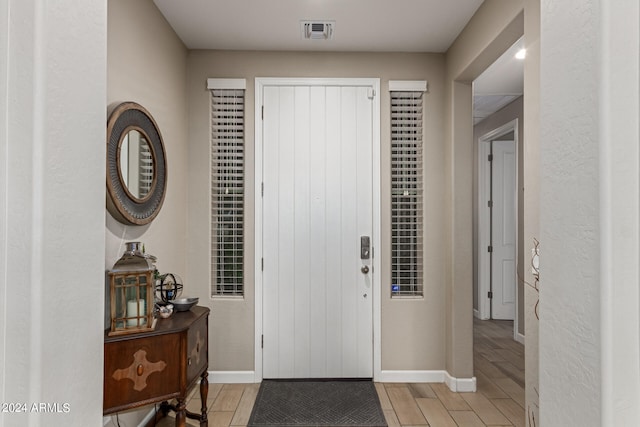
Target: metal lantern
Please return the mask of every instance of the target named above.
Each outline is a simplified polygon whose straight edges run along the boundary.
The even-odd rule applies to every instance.
[[[155,269],[153,262],[153,257],[145,256],[140,250],[140,242],[128,242],[123,256],[114,264],[113,269],[109,272],[110,284],[111,318],[111,326],[109,335],[119,335],[153,330],[155,326],[155,320],[153,315],[154,303],[154,289],[153,276]]]

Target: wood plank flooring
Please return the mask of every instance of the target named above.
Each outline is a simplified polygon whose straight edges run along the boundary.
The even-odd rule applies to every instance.
[[[524,393],[524,347],[513,339],[513,321],[480,321],[474,318],[474,364],[477,381],[477,393],[452,393],[445,384],[425,383],[399,384],[391,383],[377,383],[376,388],[389,427],[404,426],[458,427],[513,426],[525,426]],[[207,400],[209,427],[246,426],[259,388],[259,384],[211,384]],[[188,403],[188,409],[199,413],[201,405],[199,394],[194,391]],[[174,426],[174,418],[168,417],[158,422],[160,427]],[[198,426],[194,420],[188,420],[187,425]]]

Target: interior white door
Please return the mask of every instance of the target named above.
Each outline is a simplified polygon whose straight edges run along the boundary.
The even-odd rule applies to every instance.
[[[515,320],[516,288],[516,166],[515,145],[514,141],[492,141],[492,198],[493,202],[492,215],[492,242],[493,250],[491,258],[492,287],[493,297],[491,301],[492,318],[502,320]]]
[[[361,259],[361,236],[372,236],[372,104],[367,87],[313,86],[264,86],[263,91],[263,272],[263,378],[337,378],[373,376],[373,307],[371,259]]]

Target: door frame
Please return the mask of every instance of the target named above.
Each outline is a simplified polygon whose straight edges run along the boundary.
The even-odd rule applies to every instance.
[[[478,180],[477,202],[478,228],[477,248],[478,260],[477,278],[478,288],[478,315],[481,320],[491,319],[491,299],[487,297],[491,286],[490,268],[491,259],[487,249],[491,242],[490,227],[490,217],[487,202],[490,194],[491,172],[487,159],[490,152],[490,142],[510,132],[514,133],[516,180],[518,180],[518,132],[519,124],[517,118],[481,136],[478,140],[478,156],[477,160]],[[519,312],[518,303],[519,299],[517,273],[519,260],[518,255],[519,250],[518,219],[518,184],[516,181],[515,208],[515,229],[516,271],[515,292],[516,298],[514,324],[514,339],[519,341],[518,330],[519,324],[518,320]]]
[[[263,167],[263,132],[262,119],[263,89],[267,86],[364,86],[373,88],[372,123],[372,196],[373,204],[372,209],[373,215],[372,222],[373,226],[372,235],[372,269],[371,273],[373,300],[373,372],[374,380],[380,377],[381,371],[381,342],[380,338],[381,324],[381,304],[380,281],[381,271],[380,248],[381,228],[380,216],[381,210],[380,189],[380,78],[273,78],[255,77],[254,108],[255,156],[254,166],[255,246],[254,251],[255,301],[254,381],[261,382],[263,378],[263,355],[262,346],[263,324],[263,282],[262,277],[263,237],[262,187]]]

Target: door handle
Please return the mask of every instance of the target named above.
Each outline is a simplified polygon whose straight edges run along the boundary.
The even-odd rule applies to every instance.
[[[367,265],[363,265],[361,268],[361,272],[364,274],[368,274],[369,270],[369,267]]]

